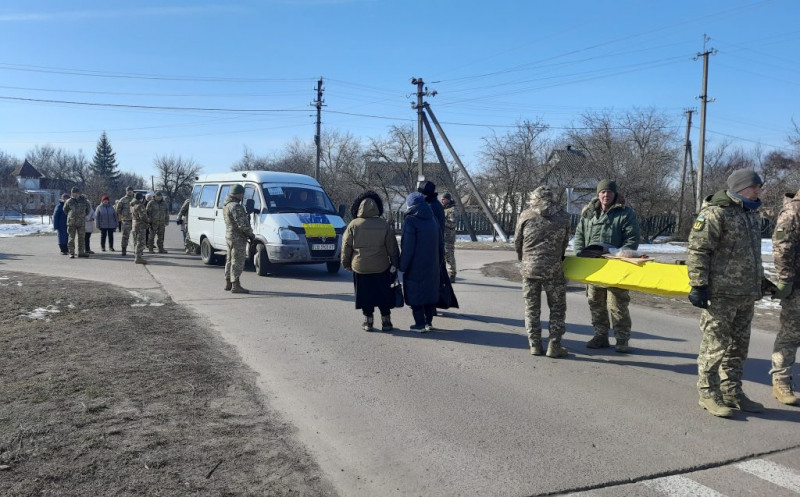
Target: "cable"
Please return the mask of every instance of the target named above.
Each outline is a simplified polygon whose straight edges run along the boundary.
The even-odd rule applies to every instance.
[[[273,112],[277,113],[292,112],[308,112],[308,109],[237,109],[215,108],[184,107],[172,106],[158,106],[125,104],[101,103],[71,101],[44,99],[37,99],[18,97],[0,96],[0,99],[5,100],[34,102],[89,106],[101,107],[126,108],[156,110],[206,111],[210,112],[257,113],[269,113]]]

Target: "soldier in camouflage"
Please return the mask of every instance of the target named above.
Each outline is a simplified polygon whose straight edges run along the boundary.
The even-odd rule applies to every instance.
[[[184,246],[186,254],[195,254],[195,244],[192,243],[190,239],[188,227],[188,212],[191,200],[192,199],[186,199],[182,205],[177,215],[176,224],[182,226],[182,230],[184,237]]]
[[[523,281],[523,295],[525,302],[525,323],[532,355],[542,355],[541,302],[541,293],[544,289],[550,311],[549,322],[549,341],[546,354],[549,357],[563,357],[568,355],[568,350],[560,343],[565,331],[566,295],[566,282],[563,270],[562,262],[569,240],[570,221],[568,215],[555,203],[551,190],[546,187],[538,187],[533,193],[529,208],[521,213],[515,231],[514,242],[518,258],[521,262],[521,273]]]
[[[85,241],[86,217],[91,211],[91,207],[87,199],[82,195],[78,186],[71,189],[71,198],[66,201],[64,205],[63,210],[67,217],[68,243],[68,250],[70,254],[70,258],[75,258],[77,250],[77,256],[81,258],[88,258],[89,256],[85,249]]]
[[[163,192],[157,191],[152,199],[147,204],[146,208],[149,219],[151,228],[149,237],[147,242],[149,253],[154,253],[154,243],[158,248],[158,252],[163,254],[168,252],[164,249],[164,242],[165,228],[169,221],[169,214],[168,203],[163,200]]]
[[[240,285],[240,276],[243,271],[246,258],[247,243],[254,240],[255,236],[252,230],[249,217],[245,209],[241,204],[244,196],[244,186],[237,184],[232,187],[231,193],[227,195],[223,208],[223,216],[226,226],[226,234],[227,254],[225,268],[225,275],[226,281],[225,290],[234,293],[250,293]]]
[[[703,335],[698,358],[698,381],[699,405],[715,416],[731,417],[733,408],[748,412],[761,412],[764,406],[749,399],[742,390],[743,365],[747,357],[755,301],[761,298],[762,277],[760,216],[757,210],[760,206],[761,178],[752,170],[741,169],[733,172],[727,180],[727,190],[721,190],[706,198],[690,233],[687,264],[691,288],[689,300],[695,306],[703,309],[700,324]]]
[[[132,221],[131,204],[134,199],[134,192],[132,187],[127,186],[125,195],[117,201],[116,206],[117,216],[122,225],[121,255],[125,256],[127,252],[127,248],[132,228]]]
[[[792,391],[792,378],[791,374],[800,340],[800,296],[797,289],[800,284],[800,190],[794,194],[785,194],[783,208],[777,218],[776,227],[773,233],[773,254],[778,283],[778,290],[773,296],[781,301],[780,330],[776,337],[773,349],[771,374],[773,383],[773,395],[779,402],[789,405],[798,405],[798,399]]]
[[[135,199],[130,204],[132,220],[132,229],[134,245],[134,251],[135,257],[134,262],[137,264],[146,264],[143,255],[146,242],[146,232],[150,224],[150,220],[148,216],[146,206],[144,202],[144,196],[141,192],[136,194]]]
[[[624,198],[618,191],[616,182],[606,179],[599,181],[596,190],[598,195],[582,210],[576,230],[573,243],[575,254],[579,253],[588,246],[597,245],[636,250],[639,244],[639,226],[633,209],[626,205]],[[609,328],[613,327],[616,339],[615,350],[621,353],[630,353],[629,342],[632,324],[629,309],[630,298],[628,290],[591,285],[587,285],[587,294],[594,334],[593,338],[587,343],[587,348],[597,349],[609,347]]]
[[[444,208],[445,217],[444,232],[445,260],[449,277],[451,282],[455,280],[456,274],[455,244],[456,236],[457,221],[455,205],[452,199],[452,195],[448,192],[443,195],[441,201]]]

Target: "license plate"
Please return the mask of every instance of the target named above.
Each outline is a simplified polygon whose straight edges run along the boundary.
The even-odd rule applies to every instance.
[[[328,251],[335,250],[336,245],[334,244],[312,244],[311,249],[317,251]]]

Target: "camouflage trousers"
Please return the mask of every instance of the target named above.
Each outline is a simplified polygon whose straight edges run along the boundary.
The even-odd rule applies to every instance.
[[[121,249],[126,252],[129,240],[132,229],[132,220],[121,220],[122,230]]]
[[[184,220],[183,229],[184,249],[189,252],[194,252],[196,248],[195,244],[191,242],[189,233],[188,229],[188,225]]]
[[[166,225],[163,223],[151,223],[150,228],[150,235],[147,241],[147,248],[150,250],[154,250],[154,245],[158,247],[159,251],[164,249],[164,243],[165,229]],[[158,238],[156,241],[156,237]]]
[[[145,239],[146,235],[147,225],[145,224],[140,225],[136,224],[138,225],[133,225],[132,229],[134,252],[136,258],[141,258],[143,254],[146,243]]]
[[[544,290],[550,312],[549,317],[549,338],[556,341],[560,341],[565,332],[566,296],[566,282],[562,274],[561,278],[547,279],[523,278],[522,292],[525,304],[525,325],[530,344],[533,345],[533,340],[541,340],[542,335],[541,320],[541,294]]]
[[[792,368],[795,362],[797,349],[800,344],[800,295],[796,289],[788,298],[781,300],[780,329],[776,337],[773,349],[771,374],[775,380],[790,381],[792,374]]]
[[[247,243],[246,239],[236,238],[230,238],[226,239],[227,249],[227,254],[225,266],[225,275],[226,281],[232,282],[239,279],[244,269],[246,258],[246,249]]]
[[[85,225],[68,225],[67,229],[68,233],[68,241],[67,245],[70,255],[85,255]]]
[[[703,336],[698,357],[698,392],[702,398],[712,397],[719,393],[730,395],[736,395],[742,392],[742,381],[743,365],[747,357],[751,330],[751,323],[754,313],[754,300],[750,297],[730,297],[712,296],[710,307],[702,311],[700,325]]]
[[[454,251],[455,253],[455,245],[447,243],[445,245],[445,260],[447,268],[447,272],[451,279],[455,278],[456,272],[456,261]]]
[[[629,291],[616,288],[607,288],[594,285],[587,285],[587,294],[592,323],[595,334],[607,335],[612,327],[617,340],[629,340],[632,324],[629,309],[630,298]]]

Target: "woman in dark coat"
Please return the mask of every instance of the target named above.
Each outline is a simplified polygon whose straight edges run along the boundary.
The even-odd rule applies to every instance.
[[[403,273],[403,279],[406,303],[411,306],[415,324],[411,326],[411,330],[423,333],[432,330],[432,321],[439,296],[440,263],[444,256],[444,246],[438,223],[433,216],[433,212],[421,193],[415,192],[408,196],[406,203],[407,208],[404,219],[401,243],[400,269]]]
[[[381,331],[389,331],[393,329],[389,310],[394,306],[394,290],[390,287],[399,262],[399,252],[395,232],[391,225],[380,217],[383,213],[383,204],[379,196],[374,191],[366,191],[356,198],[351,207],[351,213],[354,218],[347,227],[344,234],[341,257],[342,266],[348,271],[352,271],[355,291],[355,307],[362,310],[365,319],[361,329],[373,332],[374,308],[379,307],[381,314]]]
[[[58,244],[62,255],[69,255],[67,244],[68,242],[67,217],[63,210],[64,204],[67,199],[69,199],[69,194],[63,194],[56,206],[53,215],[53,225],[58,234]]]

